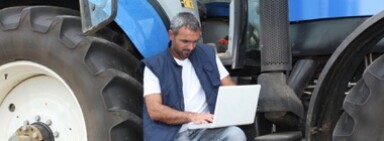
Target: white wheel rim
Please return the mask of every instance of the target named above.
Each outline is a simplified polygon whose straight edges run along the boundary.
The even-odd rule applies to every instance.
[[[1,141],[6,141],[14,134],[17,129],[27,122],[31,124],[37,121],[49,124],[52,132],[55,132],[55,141],[83,140],[82,141],[87,140],[87,135],[84,117],[79,103],[73,92],[63,79],[53,71],[46,67],[39,64],[27,61],[17,61],[0,66],[0,138]]]

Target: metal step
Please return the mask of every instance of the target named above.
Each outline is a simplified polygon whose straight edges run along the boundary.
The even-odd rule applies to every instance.
[[[287,132],[279,132],[265,135],[256,137],[254,141],[296,141],[301,140],[302,136],[302,133],[299,131],[291,131]]]

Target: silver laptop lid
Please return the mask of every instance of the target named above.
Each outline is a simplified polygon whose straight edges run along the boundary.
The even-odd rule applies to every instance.
[[[226,86],[220,86],[218,94],[218,98],[216,102],[216,107],[214,117],[214,126],[218,127],[220,126],[239,125],[250,124],[254,122],[260,91],[261,86],[257,84],[258,85],[248,85]]]
[[[223,86],[219,87],[218,97],[216,103],[216,107],[214,115],[214,119],[212,123],[206,124],[190,124],[188,128],[190,129],[213,128],[223,127],[228,126],[239,125],[250,124],[254,122],[260,91],[260,85],[238,85],[236,86]]]

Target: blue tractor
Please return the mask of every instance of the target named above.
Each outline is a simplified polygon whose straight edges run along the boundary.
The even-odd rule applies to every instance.
[[[216,48],[219,57],[239,85],[259,83],[262,87],[259,104],[254,124],[241,126],[250,141],[288,141],[305,140],[324,141],[383,140],[384,126],[383,102],[384,82],[384,58],[380,57],[384,50],[384,42],[380,40],[384,35],[384,13],[379,12],[384,9],[384,2],[379,0],[196,0],[31,0],[0,1],[0,141],[70,141],[118,141],[122,140],[135,141],[143,140],[142,122],[142,107],[143,103],[142,76],[138,71],[139,61],[167,49],[169,41],[167,31],[172,17],[181,11],[194,13],[202,25],[202,43],[209,44]]]

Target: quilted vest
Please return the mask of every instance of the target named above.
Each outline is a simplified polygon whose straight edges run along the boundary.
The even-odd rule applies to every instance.
[[[163,52],[157,55],[151,57],[142,61],[141,65],[142,71],[145,65],[158,77],[160,85],[161,91],[162,100],[163,104],[177,110],[184,111],[184,102],[182,88],[182,67],[177,64],[169,50],[168,49]],[[208,106],[211,113],[214,112],[218,89],[221,83],[219,74],[216,62],[216,57],[214,48],[203,44],[198,44],[194,50],[190,55],[189,58],[195,70],[196,74],[205,93]],[[144,103],[143,111],[144,129],[144,141],[173,141],[181,126],[182,125],[168,125],[164,123],[151,120],[148,114],[146,107]]]

